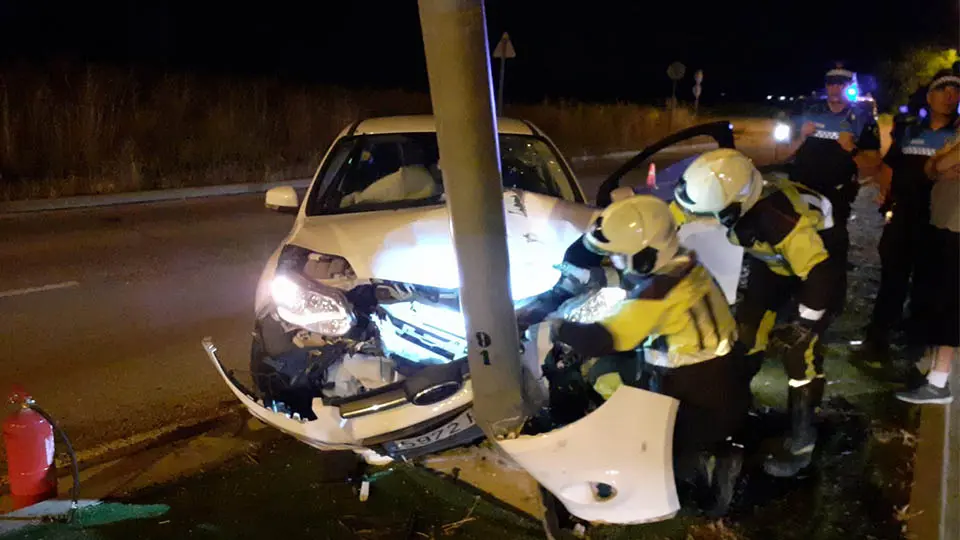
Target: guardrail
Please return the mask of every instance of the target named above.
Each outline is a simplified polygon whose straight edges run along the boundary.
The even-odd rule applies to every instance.
[[[147,203],[207,197],[262,193],[274,187],[288,185],[298,188],[308,188],[312,178],[274,182],[229,184],[225,185],[158,190],[102,195],[96,195],[0,202],[0,214],[15,214],[45,211],[108,206],[126,204]]]

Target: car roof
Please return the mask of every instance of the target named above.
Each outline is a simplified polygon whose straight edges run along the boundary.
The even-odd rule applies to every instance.
[[[360,135],[387,134],[392,133],[429,133],[436,132],[436,123],[434,115],[409,115],[403,116],[376,117],[363,120],[354,128],[353,133]],[[529,124],[521,120],[509,118],[500,118],[498,122],[499,134],[531,135],[536,134]]]

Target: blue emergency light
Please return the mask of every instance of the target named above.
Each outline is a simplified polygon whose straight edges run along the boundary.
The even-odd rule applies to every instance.
[[[851,83],[845,90],[845,94],[847,99],[852,102],[857,100],[859,96],[859,91],[858,87],[856,83]]]

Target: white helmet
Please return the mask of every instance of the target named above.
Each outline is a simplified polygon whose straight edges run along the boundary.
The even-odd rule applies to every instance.
[[[706,152],[693,161],[684,172],[675,191],[675,199],[678,204],[693,214],[715,216],[725,226],[730,227],[759,200],[763,186],[763,177],[748,157],[736,150],[724,148]]]
[[[622,255],[625,259],[624,270],[641,274],[648,274],[662,267],[676,255],[679,249],[679,241],[676,234],[677,226],[668,206],[663,200],[649,195],[637,195],[613,203],[602,211],[584,236],[584,243],[589,250],[602,255]]]

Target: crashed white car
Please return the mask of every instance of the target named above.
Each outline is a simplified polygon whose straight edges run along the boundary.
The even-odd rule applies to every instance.
[[[250,363],[254,388],[248,388],[219,362],[213,341],[204,341],[208,354],[228,385],[254,416],[315,448],[369,450],[388,457],[407,459],[474,442],[484,437],[471,414],[472,392],[466,356],[465,324],[459,306],[459,276],[443,189],[435,123],[431,115],[367,119],[347,127],[330,146],[302,202],[291,187],[275,188],[266,194],[267,207],[296,212],[294,227],[265,265],[256,294],[256,318]],[[577,241],[598,210],[588,203],[570,168],[551,141],[532,124],[517,120],[498,120],[512,294],[518,308],[555,285],[560,276],[557,266],[569,245]],[[687,245],[713,246],[700,254],[732,299],[740,269],[739,251],[718,239],[719,229],[693,227],[682,238]],[[621,181],[629,183],[633,169],[643,170],[651,154],[695,136],[717,133],[717,125],[669,137],[632,159],[602,186],[597,200],[603,205]],[[532,327],[521,355],[527,372],[540,381],[547,396],[541,363],[553,345]],[[600,291],[590,299],[578,299],[565,315],[581,320],[599,316],[622,296]],[[684,164],[661,171],[651,192],[670,192]],[[536,444],[519,440],[518,462],[537,458]],[[732,145],[732,134],[720,125],[719,143]],[[663,425],[657,428],[659,441],[670,438]],[[661,468],[668,456],[651,454]]]

